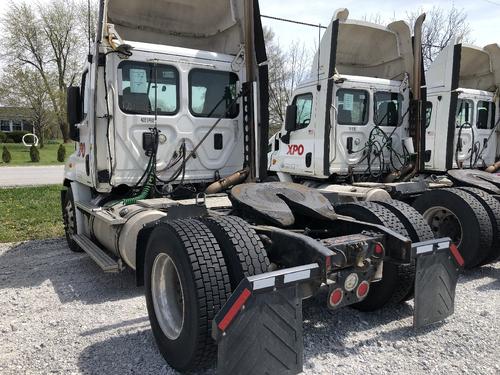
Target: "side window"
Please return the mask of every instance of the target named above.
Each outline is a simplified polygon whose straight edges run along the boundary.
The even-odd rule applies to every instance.
[[[299,95],[295,97],[293,102],[297,107],[296,128],[297,130],[306,128],[310,124],[312,115],[313,101],[313,95],[310,93]]]
[[[431,123],[432,113],[433,107],[432,102],[428,101],[425,104],[425,122],[426,120],[425,127],[427,128],[429,127]]]
[[[10,121],[8,120],[0,120],[0,131],[4,131],[9,132],[11,131],[10,126]]]
[[[476,120],[476,127],[479,129],[493,129],[495,125],[495,106],[493,102],[485,101],[478,101],[477,115]]]
[[[369,96],[368,92],[364,90],[346,89],[339,89],[336,94],[337,106],[337,122],[341,125],[366,125],[368,121]]]
[[[121,86],[119,89],[119,105],[122,111],[129,114],[155,115],[155,111],[158,115],[172,115],[176,114],[179,108],[179,74],[175,67],[166,65],[129,61],[120,62],[118,69],[121,74]]]
[[[456,127],[460,127],[464,125],[465,124],[471,124],[473,120],[472,118],[474,105],[472,100],[464,99],[458,99],[457,105],[456,116]]]
[[[394,127],[399,126],[402,122],[402,113],[401,109],[402,107],[403,97],[401,94],[392,92],[376,92],[374,95],[374,121],[376,125],[381,126],[389,126]]]
[[[193,69],[189,75],[189,98],[190,110],[193,116],[200,117],[223,118],[236,118],[240,112],[237,104],[231,105],[237,96],[237,87],[238,77],[235,73],[200,69]]]
[[[83,113],[83,116],[84,120],[87,116],[88,112],[88,105],[87,94],[86,96],[88,89],[88,78],[89,74],[87,69],[82,75],[80,92],[81,96]]]

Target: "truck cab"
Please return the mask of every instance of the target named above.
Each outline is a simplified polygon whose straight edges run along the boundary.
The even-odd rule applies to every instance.
[[[430,67],[427,73],[427,90],[429,117],[426,132],[426,169],[432,171],[443,171],[460,168],[475,169],[483,169],[495,163],[498,157],[498,136],[497,127],[500,117],[498,92],[500,83],[500,47],[495,43],[482,48],[461,43],[456,39],[443,50]]]
[[[255,154],[255,147],[245,153],[245,132],[254,131],[255,127],[245,130],[244,109],[240,97],[249,72],[243,49],[244,39],[243,25],[238,20],[243,17],[243,5],[234,6],[229,13],[224,2],[210,10],[214,20],[208,23],[203,14],[205,7],[190,3],[180,8],[175,3],[159,4],[150,1],[144,6],[117,0],[101,1],[102,20],[98,28],[98,40],[88,57],[82,74],[80,87],[70,87],[69,106],[71,134],[77,143],[77,151],[70,157],[65,170],[66,180],[103,194],[138,186],[143,182],[146,169],[154,163],[158,182],[170,190],[181,182],[192,184],[189,189],[199,192],[208,184],[232,175],[247,166],[249,152]],[[173,20],[165,23],[162,17],[171,11],[190,22],[183,24]],[[217,120],[216,130],[193,151]],[[182,159],[192,153],[190,163],[182,163]],[[195,23],[199,34],[189,30]]]
[[[355,179],[366,175],[379,176],[401,168],[408,162],[409,154],[413,152],[409,136],[409,120],[411,73],[413,66],[413,55],[410,28],[405,21],[392,22],[387,27],[361,21],[348,20],[348,10],[342,9],[337,11],[322,40],[312,66],[310,77],[298,86],[294,93],[292,102],[288,108],[286,121],[280,132],[272,137],[269,143],[269,170],[282,174],[324,179],[334,176],[351,176]]]

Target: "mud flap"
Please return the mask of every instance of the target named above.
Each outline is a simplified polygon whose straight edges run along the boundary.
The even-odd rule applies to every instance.
[[[217,374],[229,374],[233,375],[244,374],[258,375],[263,374],[291,375],[302,372],[303,362],[303,336],[302,299],[309,295],[307,284],[320,279],[319,265],[312,264],[268,273],[244,279],[218,314],[213,321],[212,334],[218,345]]]
[[[463,265],[463,260],[456,247],[449,239],[439,239],[418,243],[414,245],[414,254],[416,261],[415,294],[414,303],[414,315],[413,324],[416,329],[443,320],[454,313],[455,291],[459,274]]]

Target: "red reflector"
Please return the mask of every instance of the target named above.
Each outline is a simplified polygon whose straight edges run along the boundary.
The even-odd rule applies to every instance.
[[[457,246],[455,244],[451,244],[450,246],[450,250],[455,259],[460,266],[463,267],[465,262],[463,258],[458,250]]]
[[[221,331],[225,331],[226,329],[235,317],[249,297],[250,297],[251,293],[246,287],[243,291],[232,306],[218,325],[218,327]]]
[[[369,283],[366,281],[362,281],[359,286],[356,293],[358,298],[364,298],[367,294],[369,290]]]
[[[337,289],[333,291],[330,295],[330,305],[334,307],[338,305],[342,302],[343,297],[343,293],[342,289],[338,288]]]
[[[327,272],[329,272],[331,269],[331,257],[326,257],[325,262],[325,267]]]
[[[377,255],[382,255],[384,251],[384,250],[383,246],[379,243],[376,243],[374,249],[374,253]]]

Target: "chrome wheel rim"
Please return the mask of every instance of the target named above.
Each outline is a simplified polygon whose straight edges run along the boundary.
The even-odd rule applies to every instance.
[[[463,238],[463,233],[462,226],[457,216],[453,212],[446,208],[439,206],[431,208],[424,212],[423,216],[431,228],[436,238],[443,237],[449,237],[455,245],[460,246]]]
[[[182,285],[178,271],[171,257],[164,253],[158,254],[153,264],[151,276],[151,287],[153,303],[156,317],[159,324],[164,334],[171,340],[175,340],[180,336],[184,323],[185,305]]]

